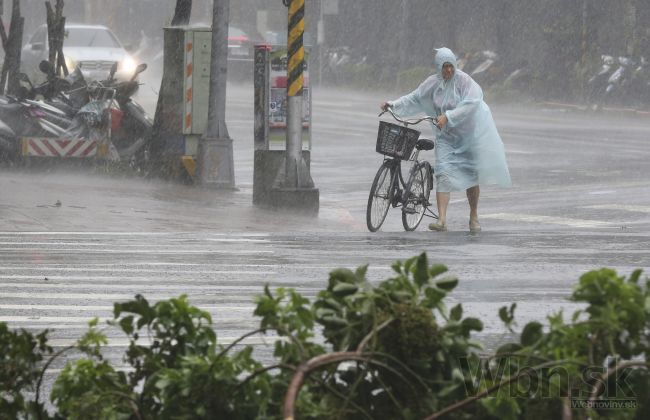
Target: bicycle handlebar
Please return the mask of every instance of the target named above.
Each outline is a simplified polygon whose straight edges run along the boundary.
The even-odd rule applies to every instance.
[[[386,110],[381,112],[378,117],[380,117],[387,112],[396,120],[406,125],[414,125],[418,124],[423,121],[427,120],[432,122],[435,127],[439,129],[440,128],[437,123],[437,117],[427,116],[417,119],[412,119],[406,120],[401,118],[395,114],[392,110],[390,106],[387,106]]]

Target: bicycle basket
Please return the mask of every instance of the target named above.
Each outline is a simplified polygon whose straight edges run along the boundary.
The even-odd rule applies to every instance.
[[[419,138],[420,132],[416,130],[384,121],[380,121],[376,146],[376,151],[379,153],[404,160],[408,160]]]

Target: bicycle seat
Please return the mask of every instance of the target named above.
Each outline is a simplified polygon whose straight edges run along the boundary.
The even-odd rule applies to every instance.
[[[417,150],[423,150],[427,151],[433,149],[435,145],[434,141],[433,141],[429,139],[422,138],[417,140],[416,146]]]

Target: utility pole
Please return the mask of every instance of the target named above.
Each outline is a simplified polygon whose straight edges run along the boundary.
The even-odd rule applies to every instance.
[[[197,155],[197,167],[200,184],[207,187],[231,189],[235,189],[234,180],[233,147],[232,140],[229,136],[225,121],[227,68],[227,39],[229,16],[229,0],[213,0],[213,12],[210,83],[207,127],[199,143],[199,149]]]
[[[307,159],[310,155],[310,151],[303,151],[302,135],[303,131],[303,92],[305,57],[305,51],[303,43],[303,36],[305,23],[305,0],[283,0],[284,5],[288,7],[287,81],[286,148],[284,152],[284,162],[280,167],[270,193],[272,205],[276,208],[287,208],[301,212],[317,214],[319,205],[319,191],[314,186]]]
[[[300,164],[302,160],[302,119],[304,48],[303,42],[304,24],[304,0],[290,0],[288,5],[289,9],[288,20],[288,32],[287,99],[287,145],[285,181],[284,186],[288,188],[297,188],[300,183]]]

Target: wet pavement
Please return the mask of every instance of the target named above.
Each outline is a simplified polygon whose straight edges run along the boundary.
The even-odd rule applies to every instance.
[[[399,211],[391,210],[380,232],[370,234],[365,227],[365,212],[369,187],[382,158],[374,152],[378,103],[391,95],[314,90],[312,176],[320,194],[320,213],[314,218],[288,212],[259,209],[252,205],[253,154],[252,131],[252,91],[242,86],[229,86],[227,124],[234,143],[236,191],[212,191],[177,183],[104,174],[90,168],[37,168],[30,172],[19,168],[0,168],[0,321],[34,330],[51,327],[54,345],[68,345],[81,335],[91,317],[110,318],[113,302],[132,298],[137,292],[154,301],[186,293],[192,303],[212,313],[220,341],[226,343],[257,326],[252,314],[254,297],[262,292],[263,285],[294,287],[310,298],[326,285],[329,270],[370,264],[368,278],[376,282],[391,276],[390,263],[426,252],[430,261],[444,263],[461,281],[449,303],[462,302],[466,315],[481,317],[487,328],[477,337],[490,349],[507,334],[497,317],[498,308],[517,301],[516,319],[521,328],[527,320],[544,320],[545,314],[564,309],[568,316],[576,306],[567,299],[576,280],[587,270],[608,266],[626,275],[636,268],[650,269],[650,122],[647,118],[564,112],[554,109],[493,106],[493,112],[505,144],[514,185],[509,189],[484,186],[479,209],[483,232],[477,235],[468,234],[468,205],[463,193],[452,194],[447,233],[426,231],[426,218],[416,232],[403,232]],[[125,342],[115,330],[108,329],[110,354],[118,361]],[[263,349],[271,341],[254,336],[248,341]]]

